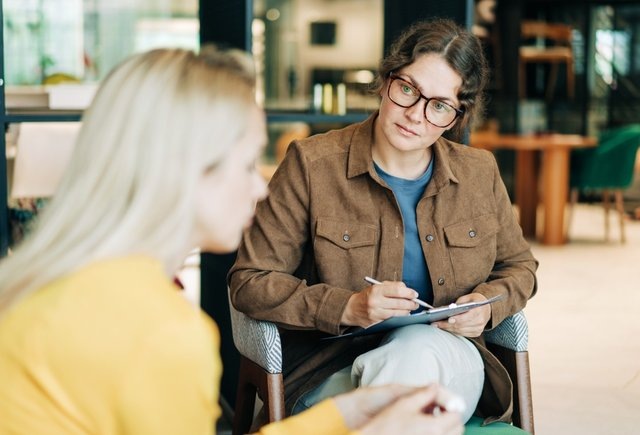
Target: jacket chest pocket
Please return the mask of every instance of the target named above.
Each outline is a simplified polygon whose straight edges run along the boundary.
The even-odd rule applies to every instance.
[[[346,222],[332,219],[319,218],[317,222],[316,233],[314,241],[314,255],[320,281],[345,288],[356,288],[361,287],[363,277],[371,274],[376,260],[376,255],[378,235],[378,229],[373,225],[350,221]]]
[[[448,226],[444,228],[451,263],[457,288],[469,290],[486,280],[493,269],[496,260],[498,223],[496,215],[485,215]]]

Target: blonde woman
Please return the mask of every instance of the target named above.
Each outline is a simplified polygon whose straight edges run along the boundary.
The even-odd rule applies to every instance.
[[[253,216],[255,202],[267,195],[265,184],[255,168],[266,139],[264,114],[254,102],[253,77],[248,59],[235,52],[222,52],[208,46],[199,55],[189,51],[162,49],[134,56],[115,69],[104,82],[85,118],[65,179],[32,235],[0,264],[0,433],[130,434],[213,434],[215,420],[219,417],[218,390],[221,371],[218,331],[213,323],[183,299],[170,279],[190,250],[197,246],[208,252],[227,252],[237,248],[242,230]],[[385,425],[392,425],[405,433],[461,433],[459,414],[446,412],[437,417],[422,411],[445,402],[447,394],[436,387],[418,388],[391,386],[339,397],[295,418],[263,428],[264,433],[386,433]]]

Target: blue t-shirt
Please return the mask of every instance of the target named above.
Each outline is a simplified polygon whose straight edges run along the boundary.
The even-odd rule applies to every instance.
[[[392,190],[400,207],[404,226],[404,250],[402,279],[405,284],[419,293],[419,298],[428,303],[433,303],[433,291],[428,268],[421,246],[417,225],[416,207],[425,190],[433,174],[433,157],[424,174],[414,180],[399,178],[386,173],[374,162],[374,166],[376,171]]]

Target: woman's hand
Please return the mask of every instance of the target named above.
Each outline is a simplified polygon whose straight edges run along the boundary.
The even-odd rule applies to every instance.
[[[458,435],[463,433],[463,426],[460,418],[459,409],[451,411],[447,407],[455,407],[464,402],[438,385],[432,385],[425,387],[415,387],[396,385],[386,385],[384,386],[359,388],[349,393],[338,396],[334,399],[345,420],[346,425],[352,430],[359,430],[362,435],[395,433],[406,434],[421,434]]]
[[[419,293],[409,288],[403,282],[391,281],[386,281],[381,284],[373,285],[353,294],[347,303],[340,322],[345,325],[367,327],[391,317],[408,315],[413,310],[418,309],[418,304],[411,300],[417,298]]]
[[[480,336],[484,330],[486,325],[491,317],[491,304],[487,304],[475,308],[461,314],[449,318],[449,319],[433,323],[433,325],[439,328],[462,336],[471,338]],[[488,300],[485,296],[479,293],[472,293],[462,296],[456,300],[456,304]]]

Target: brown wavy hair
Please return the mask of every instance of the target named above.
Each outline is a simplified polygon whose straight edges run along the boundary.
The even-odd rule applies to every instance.
[[[481,43],[478,38],[469,31],[449,19],[435,19],[416,22],[404,31],[391,45],[388,53],[380,63],[378,73],[373,90],[377,95],[383,89],[390,74],[399,70],[406,66],[411,64],[420,56],[432,53],[440,55],[455,72],[459,74],[462,79],[462,85],[458,92],[457,97],[464,112],[450,132],[458,139],[471,121],[482,114],[484,109],[484,98],[483,94],[488,78],[488,67]]]

